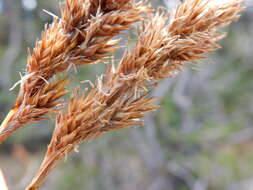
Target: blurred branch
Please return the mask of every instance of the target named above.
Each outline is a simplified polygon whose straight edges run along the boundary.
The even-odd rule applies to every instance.
[[[20,181],[16,184],[15,185],[15,189],[24,189],[28,183],[29,183],[32,178],[34,174],[34,172],[39,165],[38,162],[33,160],[32,162],[31,160],[25,169],[23,176]],[[0,189],[2,190],[1,187]]]
[[[8,47],[6,51],[1,60],[2,66],[2,72],[0,76],[1,85],[5,90],[10,88],[11,84],[12,68],[12,66],[16,60],[19,55],[21,50],[22,40],[22,36],[21,7],[21,1],[9,0],[5,0],[6,8],[7,6],[7,11],[6,13],[9,20],[9,30],[8,43]]]
[[[190,169],[186,168],[185,167],[180,165],[175,162],[171,161],[173,162],[168,163],[168,169],[170,172],[171,173],[176,176],[180,179],[184,179],[182,180],[186,183],[190,190],[207,190],[208,186],[208,182],[206,180],[202,179],[198,179],[196,180],[193,174],[192,174]]]
[[[187,70],[178,78],[177,83],[173,92],[172,97],[174,101],[174,102],[180,111],[181,114],[180,115],[182,122],[181,127],[182,125],[182,131],[186,132],[188,131],[192,131],[195,127],[194,123],[193,119],[194,120],[190,113],[191,108],[192,104],[192,94],[189,93],[189,88],[193,86],[191,85],[195,85],[191,83],[191,79],[192,75],[191,71]]]
[[[153,117],[150,116],[145,118],[145,124],[144,133],[138,129],[133,131],[133,138],[138,150],[144,161],[145,167],[147,168],[149,176],[151,176],[152,181],[149,185],[148,190],[158,189],[161,190],[165,189],[170,190],[174,189],[168,172],[165,168],[167,162],[163,151],[159,141],[159,137],[157,135],[156,129],[156,125]],[[152,92],[152,96],[156,97],[158,103],[159,103],[171,87],[172,81],[171,79],[166,79]]]

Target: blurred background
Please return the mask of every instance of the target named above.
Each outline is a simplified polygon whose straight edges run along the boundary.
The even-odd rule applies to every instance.
[[[79,154],[73,153],[52,172],[42,190],[67,190],[71,189],[80,190],[191,190],[253,190],[253,52],[253,1],[249,0],[245,3],[248,7],[242,16],[239,22],[233,23],[230,27],[225,29],[228,34],[227,38],[221,42],[223,48],[211,55],[200,63],[195,70],[186,69],[175,78],[161,81],[161,85],[152,92],[162,106],[159,110],[145,119],[145,127],[124,130],[113,132],[93,141],[84,143],[79,148]],[[27,47],[34,47],[35,41],[40,35],[45,23],[52,21],[52,17],[45,13],[43,9],[59,15],[59,0],[0,0],[0,122],[4,117],[14,102],[19,89],[9,90],[20,78],[19,72],[24,72],[27,52]],[[21,190],[28,184],[38,168],[45,152],[54,126],[53,121],[36,123],[21,129],[0,146],[0,167],[4,174],[10,190]],[[95,76],[103,73],[105,66],[99,64],[95,66],[86,66],[79,68],[72,85],[74,86],[87,79],[94,81]],[[154,7],[165,6],[172,9],[178,0],[152,0]],[[126,32],[131,37],[124,40],[128,43],[135,43],[134,31]],[[123,49],[115,53],[117,59],[122,55]]]

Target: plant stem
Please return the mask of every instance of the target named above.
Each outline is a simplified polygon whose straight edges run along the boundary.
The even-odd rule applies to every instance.
[[[6,128],[11,119],[17,111],[18,109],[19,108],[14,108],[10,110],[10,111],[5,118],[2,123],[0,127],[0,144],[9,136],[7,132],[6,134],[4,131]]]

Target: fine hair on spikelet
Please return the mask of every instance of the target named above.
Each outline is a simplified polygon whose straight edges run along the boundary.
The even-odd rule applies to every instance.
[[[44,116],[56,112],[62,103],[61,98],[68,92],[65,88],[68,83],[68,78],[63,79],[55,78],[54,76],[67,70],[72,67],[89,64],[93,64],[102,59],[109,56],[112,52],[116,50],[119,39],[114,37],[118,35],[121,31],[128,30],[132,24],[143,19],[143,14],[150,11],[149,7],[142,2],[137,2],[130,0],[66,0],[65,4],[61,7],[61,18],[55,17],[52,24],[45,26],[45,29],[41,36],[41,40],[37,41],[35,47],[31,53],[29,50],[25,75],[20,79],[20,90],[17,98],[15,104],[5,119],[0,128],[0,144],[9,136],[19,128],[30,122],[46,119]]]
[[[174,77],[177,72],[182,70],[181,68],[189,63],[194,64],[200,59],[204,58],[206,54],[217,50],[220,46],[216,43],[225,35],[218,30],[224,26],[239,18],[239,14],[243,9],[241,0],[234,0],[224,3],[214,3],[208,0],[185,0],[184,3],[179,4],[168,20],[166,13],[159,13],[150,15],[140,26],[138,32],[138,38],[135,47],[131,50],[127,50],[116,67],[109,64],[107,70],[103,76],[99,77],[95,84],[90,91],[84,94],[77,92],[73,93],[66,110],[62,110],[57,116],[55,124],[55,128],[45,156],[39,170],[26,190],[33,190],[37,189],[41,186],[52,169],[69,153],[73,151],[81,142],[97,138],[108,132],[137,125],[143,125],[142,119],[147,113],[156,109],[155,100],[148,95],[159,79]]]

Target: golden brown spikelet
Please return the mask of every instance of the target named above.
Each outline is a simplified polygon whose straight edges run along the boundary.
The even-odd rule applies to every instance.
[[[224,3],[213,0],[188,0],[183,3],[182,6],[178,6],[175,12],[173,13],[172,18],[169,22],[168,33],[169,31],[169,35],[167,36],[176,42],[173,42],[174,46],[170,52],[172,59],[179,61],[184,61],[193,62],[204,57],[204,54],[212,52],[220,47],[216,42],[225,36],[224,34],[219,31],[219,28],[225,25],[227,25],[233,21],[237,20],[241,15],[237,14],[245,8],[240,5],[245,0],[234,0],[228,1]]]
[[[93,13],[93,15],[95,11],[93,10],[96,10],[99,5],[101,5],[101,6],[103,10],[103,11],[107,11],[120,9],[129,8],[127,7],[132,5],[128,4],[126,4],[130,1],[128,0],[95,0],[91,1],[91,3],[92,9],[91,9]]]
[[[131,0],[120,1],[120,0],[113,1],[74,0],[66,0],[65,4],[62,8],[61,13],[61,18],[55,18],[53,22],[50,26],[46,26],[40,41],[37,41],[34,51],[29,53],[27,63],[27,67],[25,75],[21,81],[20,91],[15,104],[14,108],[10,111],[10,115],[0,127],[0,143],[13,132],[24,124],[32,120],[27,120],[21,123],[13,119],[18,119],[23,121],[28,118],[35,117],[38,119],[44,115],[53,112],[54,108],[57,104],[57,99],[61,98],[66,92],[61,88],[63,83],[66,87],[66,82],[53,82],[55,90],[51,90],[50,96],[55,97],[54,102],[43,106],[34,99],[44,99],[40,101],[47,101],[47,94],[42,89],[46,87],[48,83],[52,83],[52,77],[57,74],[62,72],[73,66],[95,63],[97,61],[105,57],[117,48],[118,39],[112,39],[122,31],[130,28],[131,24],[142,19],[142,14],[149,11],[142,1],[137,3]],[[28,106],[30,111],[25,111]]]
[[[112,69],[111,68],[103,81],[99,80],[96,86],[90,91],[88,95],[79,97],[77,93],[73,95],[69,103],[68,110],[64,113],[59,114],[56,120],[56,127],[46,155],[39,171],[33,180],[31,184],[27,189],[37,189],[42,184],[49,173],[56,165],[61,160],[66,156],[66,154],[74,150],[81,142],[96,138],[109,131],[116,130],[136,125],[140,125],[144,122],[139,118],[143,118],[146,113],[157,108],[154,104],[154,99],[147,97],[147,94],[143,94],[134,96],[137,92],[135,91],[133,79],[129,78],[125,79],[117,75],[112,74]]]
[[[218,27],[222,26],[238,18],[238,13],[243,9],[240,4],[243,1],[232,1],[222,5],[218,4],[214,5],[211,1],[187,0],[178,6],[176,11],[168,23],[166,16],[157,14],[152,16],[144,22],[140,29],[137,43],[134,49],[125,53],[117,68],[110,66],[104,76],[99,79],[96,84],[87,95],[79,97],[76,93],[73,95],[69,103],[67,111],[60,113],[57,117],[55,129],[45,157],[38,172],[26,190],[38,189],[49,173],[57,164],[61,160],[78,145],[84,141],[96,138],[107,132],[136,125],[142,125],[142,119],[146,113],[157,108],[154,104],[154,99],[148,97],[148,93],[151,88],[153,83],[160,79],[167,77],[171,77],[183,66],[185,61],[193,62],[204,54],[214,51],[219,46],[215,43],[219,38]],[[198,23],[198,17],[204,17],[205,22]],[[181,23],[176,21],[181,19]]]
[[[48,79],[55,74],[66,70],[68,67],[79,64],[86,64],[93,63],[104,57],[108,56],[107,53],[111,52],[116,48],[117,40],[112,40],[119,32],[130,28],[131,24],[140,20],[141,20],[141,14],[146,12],[148,10],[143,3],[136,3],[129,0],[124,3],[120,8],[112,10],[103,10],[102,4],[98,4],[96,7],[91,3],[95,2],[88,0],[67,0],[61,14],[63,18],[59,19],[56,18],[50,26],[45,28],[45,30],[42,35],[42,39],[36,43],[33,53],[29,56],[27,66],[27,72],[30,73],[39,72],[40,75],[46,79]]]
[[[169,77],[175,73],[175,71],[180,70],[180,67],[187,62],[195,63],[199,58],[204,58],[205,54],[215,51],[216,49],[220,47],[216,42],[226,35],[219,32],[219,28],[235,20],[239,17],[238,13],[245,9],[241,5],[242,0],[233,0],[224,4],[221,3],[215,4],[210,0],[203,1],[201,0],[187,0],[178,6],[175,12],[171,16],[167,26],[163,15],[156,15],[156,18],[151,21],[144,22],[143,27],[141,27],[138,41],[135,49],[131,52],[127,52],[121,60],[119,69],[125,74],[129,74],[137,71],[141,68],[146,68],[148,76],[153,79],[159,79]]]
[[[6,121],[4,121],[2,125],[8,125],[9,126],[5,128],[1,128],[0,132],[1,136],[0,137],[0,141],[2,141],[19,128],[23,126],[28,123],[35,121],[48,119],[42,116],[58,112],[59,106],[64,102],[58,99],[61,97],[68,93],[68,92],[65,88],[69,81],[67,78],[62,80],[57,80],[48,84],[43,84],[32,97],[25,97],[20,103],[20,107],[13,107],[12,110],[6,118]],[[6,124],[4,122],[9,122]]]

